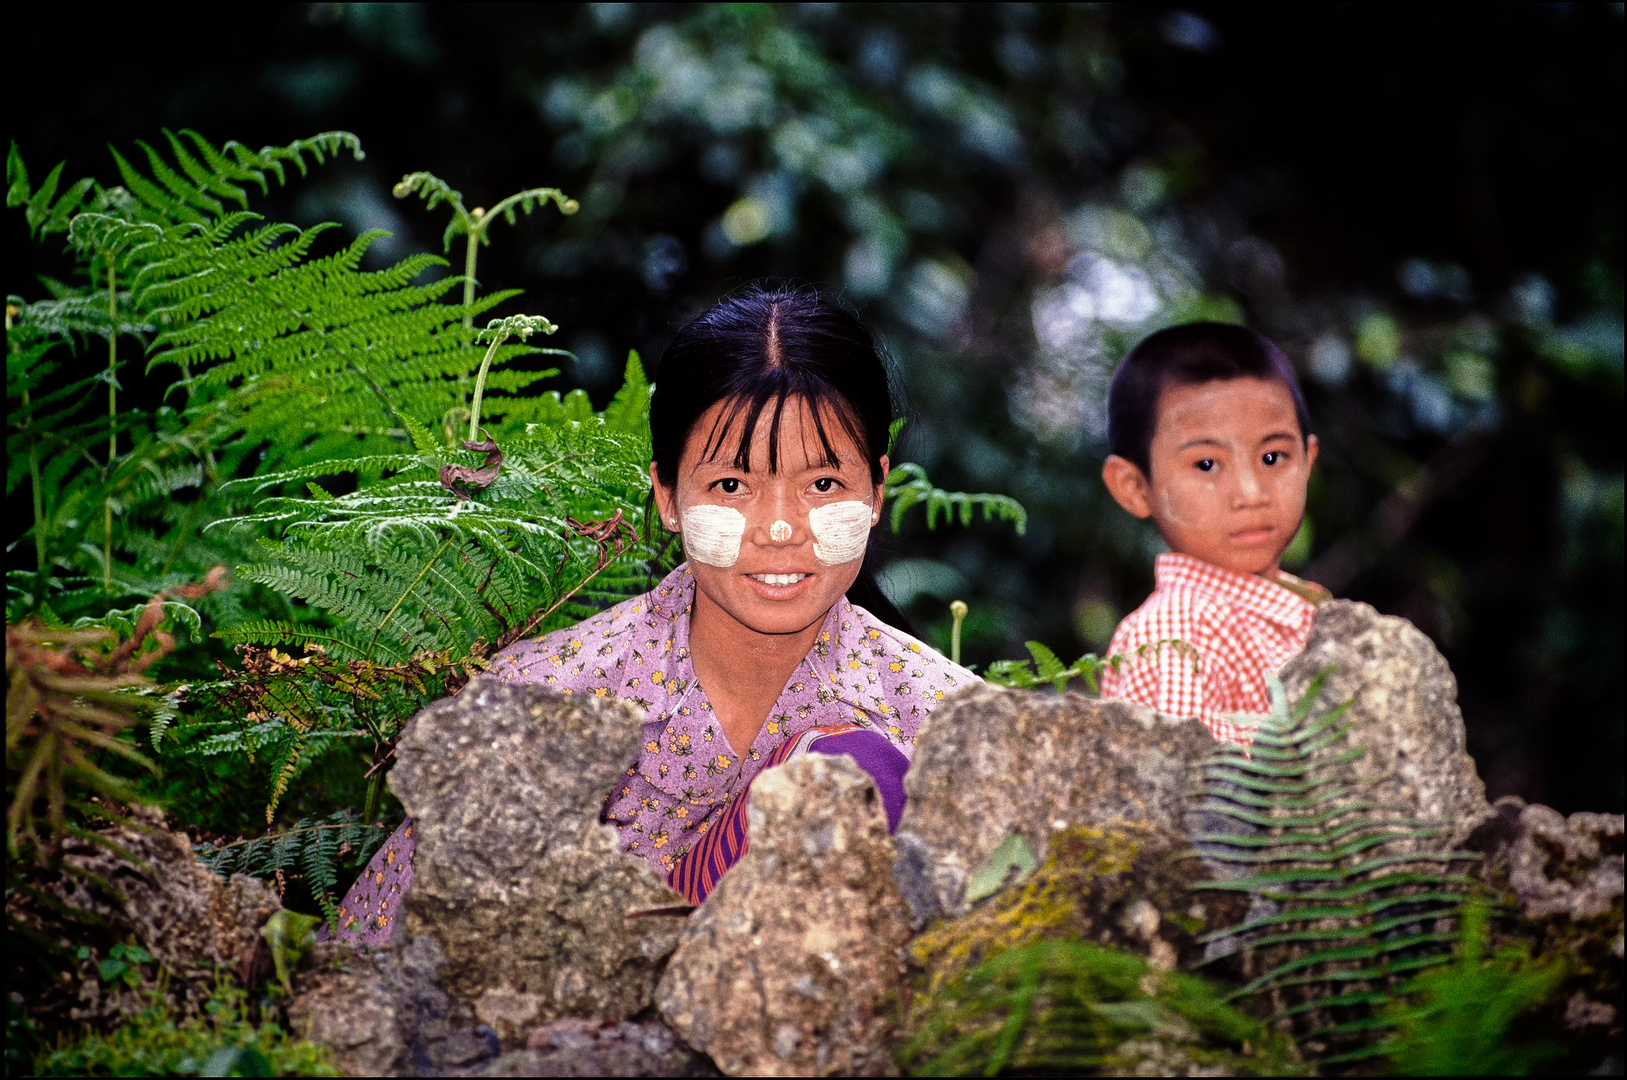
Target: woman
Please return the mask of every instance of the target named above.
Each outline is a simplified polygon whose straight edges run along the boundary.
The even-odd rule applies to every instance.
[[[696,904],[746,848],[744,809],[750,783],[763,769],[804,751],[849,754],[876,779],[893,829],[903,809],[902,779],[920,722],[947,694],[977,678],[871,613],[874,608],[902,621],[862,569],[869,537],[881,514],[892,404],[885,367],[874,339],[856,318],[811,291],[754,292],[724,301],[686,325],[664,353],[651,406],[653,500],[663,526],[679,534],[688,560],[652,590],[576,625],[509,648],[493,659],[494,676],[633,701],[645,713],[644,752],[606,800],[606,820],[618,827],[624,849],[647,859]],[[381,848],[341,907],[341,937],[367,943],[387,941],[396,906],[411,881],[411,820]]]

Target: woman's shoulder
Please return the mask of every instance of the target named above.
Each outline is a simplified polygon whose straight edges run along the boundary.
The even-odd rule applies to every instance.
[[[497,653],[491,660],[491,674],[508,681],[557,683],[561,678],[604,669],[630,653],[658,645],[672,635],[674,621],[688,609],[684,585],[693,581],[681,567],[648,592],[629,598],[578,623],[533,638],[520,640]]]
[[[952,689],[982,682],[977,675],[951,660],[933,647],[901,629],[884,622],[862,606],[844,601],[843,637],[855,640],[861,653],[868,653],[873,660],[880,661],[890,673],[914,679],[925,679]]]

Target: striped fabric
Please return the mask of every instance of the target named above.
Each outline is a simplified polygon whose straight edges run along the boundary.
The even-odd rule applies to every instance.
[[[850,754],[877,782],[888,811],[889,829],[895,829],[902,809],[902,775],[909,762],[882,737],[867,729],[843,725],[812,728],[780,744],[768,757],[758,776],[802,753]],[[701,905],[725,873],[749,851],[747,816],[750,791],[749,784],[707,823],[707,829],[679,860],[668,877],[669,884],[692,904]],[[896,756],[897,766],[885,760],[877,761],[879,754]]]
[[[1102,698],[1126,698],[1168,715],[1199,718],[1219,740],[1249,745],[1257,725],[1249,721],[1271,710],[1266,676],[1276,672],[1306,646],[1317,604],[1328,595],[1321,587],[1280,572],[1276,580],[1230,571],[1186,555],[1170,553],[1159,555],[1155,566],[1156,589],[1143,605],[1120,622],[1109,648],[1109,655],[1133,655],[1140,648],[1175,639],[1194,647],[1197,657],[1174,647],[1151,649],[1118,669],[1103,671]]]

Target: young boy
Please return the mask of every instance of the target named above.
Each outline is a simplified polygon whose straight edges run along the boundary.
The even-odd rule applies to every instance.
[[[1245,718],[1271,710],[1266,679],[1306,645],[1316,604],[1328,598],[1326,590],[1280,571],[1279,559],[1301,526],[1310,471],[1319,453],[1295,373],[1282,351],[1252,329],[1217,323],[1193,323],[1156,332],[1136,346],[1115,371],[1109,394],[1109,450],[1102,479],[1119,505],[1138,518],[1151,518],[1172,550],[1155,561],[1156,591],[1119,624],[1108,654],[1132,654],[1141,646],[1177,638],[1195,648],[1198,656],[1165,646],[1103,674],[1102,697],[1131,699],[1165,714],[1200,718],[1218,739],[1249,744],[1254,729]]]

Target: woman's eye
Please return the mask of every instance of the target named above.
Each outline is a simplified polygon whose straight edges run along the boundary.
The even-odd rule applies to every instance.
[[[717,487],[726,494],[732,494],[737,493],[740,487],[740,481],[736,478],[726,478],[717,482]]]
[[[1209,472],[1214,468],[1215,462],[1211,459],[1204,459],[1197,462],[1196,466],[1200,471]]]
[[[1281,452],[1274,451],[1265,453],[1262,457],[1263,463],[1267,465],[1274,465],[1280,462],[1283,456]]]
[[[822,493],[828,493],[836,489],[838,482],[833,478],[826,478],[817,479],[812,485],[815,491]]]

